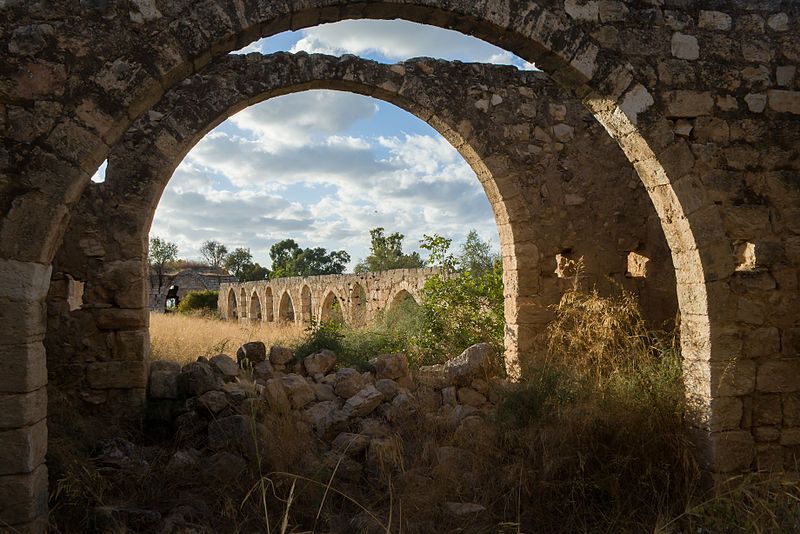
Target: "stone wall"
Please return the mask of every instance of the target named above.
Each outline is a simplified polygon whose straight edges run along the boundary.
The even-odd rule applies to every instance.
[[[44,306],[50,280],[68,280],[51,267],[71,218],[80,213],[83,195],[93,195],[89,178],[138,117],[148,116],[166,92],[207,67],[212,60],[261,37],[348,18],[401,18],[459,30],[477,36],[532,61],[589,110],[620,147],[650,196],[671,252],[676,276],[688,392],[704,411],[709,467],[721,476],[754,469],[794,471],[800,424],[797,401],[800,390],[798,268],[800,137],[800,5],[793,0],[720,0],[709,4],[684,0],[380,0],[252,0],[59,2],[7,0],[0,5],[0,46],[4,59],[0,75],[0,251],[0,353],[9,372],[0,382],[6,419],[0,425],[0,520],[20,530],[42,531],[47,513],[43,387],[45,324],[52,319],[54,306]],[[509,217],[511,210],[497,214],[502,233],[514,236],[515,248],[505,248],[508,293],[536,295],[549,284],[537,274],[551,256],[533,248],[531,219]],[[82,314],[113,345],[128,351],[126,337],[146,325],[146,311],[121,297],[119,302],[106,303]],[[505,157],[481,160],[494,170],[483,174],[489,196],[526,213],[530,198],[501,188]],[[522,339],[529,328],[515,318],[535,308],[534,299],[516,299],[509,312],[509,337]],[[445,135],[451,140],[480,141],[480,125],[468,120]],[[115,267],[131,272],[138,293],[139,263],[122,261]],[[518,109],[517,119],[507,129],[533,122]],[[49,342],[48,349],[72,344],[68,330],[62,343]],[[527,271],[537,273],[529,282],[517,283]],[[166,135],[161,145],[166,151],[175,142]],[[115,271],[110,262],[98,272],[110,275]]]
[[[130,298],[120,303],[113,288],[116,283],[127,296],[136,285],[117,275],[121,265],[145,269],[147,234],[158,199],[181,158],[210,128],[248,104],[276,95],[312,88],[340,89],[375,96],[407,109],[436,128],[460,150],[482,181],[497,218],[504,263],[507,326],[506,357],[512,369],[518,365],[520,353],[532,360],[537,336],[551,316],[550,307],[574,281],[558,264],[583,259],[582,283],[608,293],[624,287],[638,294],[648,317],[656,324],[675,316],[674,277],[666,244],[656,215],[622,153],[581,104],[540,73],[488,65],[466,65],[426,59],[390,66],[354,58],[281,54],[225,57],[165,96],[161,104],[132,127],[109,156],[105,182],[91,186],[78,205],[55,263],[57,272],[89,283],[83,311],[68,310],[47,333],[52,383],[67,391],[81,391],[82,400],[91,399],[99,412],[106,399],[79,372],[82,364],[117,373],[118,362],[108,357],[105,342],[88,319],[83,327],[72,319],[98,307],[104,314],[137,315],[151,306]],[[302,307],[303,295],[293,293],[284,305],[292,307],[297,321],[324,316],[326,295],[308,295],[319,308]],[[628,255],[650,258],[647,272],[628,270]],[[250,316],[250,301],[237,294],[237,315]],[[453,132],[469,123],[475,131],[468,143]],[[273,295],[273,318],[281,320],[281,294]],[[350,298],[343,288],[336,297],[345,305]],[[76,356],[74,346],[92,343]],[[520,122],[519,109],[530,124]],[[141,398],[138,386],[131,395]],[[266,293],[255,304],[268,301]],[[82,243],[78,249],[65,243]],[[69,337],[77,341],[63,345]]]
[[[218,304],[219,314],[228,319],[237,319],[250,322],[292,322],[301,324],[314,320],[324,320],[330,316],[334,297],[339,304],[344,321],[355,326],[364,325],[375,319],[379,312],[388,309],[406,294],[419,303],[425,282],[440,271],[435,268],[400,269],[371,273],[279,278],[273,280],[221,285]],[[282,313],[282,304],[288,300],[292,309],[291,319]]]

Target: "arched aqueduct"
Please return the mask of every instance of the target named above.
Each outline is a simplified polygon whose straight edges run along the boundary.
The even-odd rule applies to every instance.
[[[495,212],[502,245],[507,319],[506,359],[513,373],[537,353],[536,338],[565,282],[557,274],[560,259],[582,256],[599,285],[608,276],[634,289],[655,320],[679,309],[687,395],[706,413],[700,441],[711,472],[722,476],[754,470],[793,471],[800,442],[800,311],[798,271],[800,260],[800,76],[800,6],[792,0],[722,0],[710,6],[676,0],[479,0],[281,0],[11,2],[0,3],[0,134],[0,201],[0,300],[0,522],[21,531],[43,531],[47,512],[47,385],[73,399],[75,408],[109,421],[141,414],[147,375],[146,237],[158,199],[177,164],[203,135],[236,111],[266,98],[317,87],[351,91],[390,101],[428,122],[455,146],[476,171]],[[401,18],[458,30],[491,42],[535,63],[544,73],[521,73],[508,68],[420,60],[389,67],[353,58],[290,55],[233,57],[225,54],[264,36],[323,23],[356,18]],[[92,185],[89,178],[106,158],[109,162],[106,183]],[[647,274],[627,267],[649,258]]]
[[[221,315],[226,319],[250,322],[307,324],[312,321],[324,321],[332,318],[336,308],[346,323],[355,326],[363,326],[374,320],[381,311],[388,310],[403,298],[411,298],[419,304],[424,283],[438,273],[440,269],[430,268],[400,269],[371,273],[279,278],[273,280],[221,285],[218,306]]]

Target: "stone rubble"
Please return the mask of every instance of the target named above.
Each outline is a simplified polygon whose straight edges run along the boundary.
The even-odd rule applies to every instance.
[[[406,452],[396,424],[422,417],[470,436],[480,436],[494,408],[492,392],[503,383],[496,375],[491,347],[483,344],[470,347],[457,357],[441,365],[414,370],[409,368],[405,354],[383,354],[370,360],[368,373],[345,367],[336,369],[336,354],[323,349],[299,361],[291,350],[280,346],[267,349],[259,342],[245,344],[237,352],[237,362],[223,354],[180,366],[170,362],[155,362],[151,367],[148,408],[150,425],[162,425],[174,432],[178,446],[166,464],[167,473],[196,468],[206,483],[217,484],[233,481],[259,458],[259,448],[268,445],[272,430],[260,422],[260,414],[273,413],[308,429],[309,451],[320,451],[309,461],[336,472],[339,480],[356,483],[389,472],[402,475]],[[459,447],[441,446],[434,450],[435,468],[444,472],[468,469],[476,460],[473,453]],[[451,516],[467,516],[485,511],[479,504],[447,502],[444,509]],[[111,445],[106,456],[110,465],[135,455],[119,443]],[[166,529],[184,522],[191,510],[175,508],[161,522]],[[156,523],[160,518],[135,510]],[[269,373],[256,370],[269,364]]]

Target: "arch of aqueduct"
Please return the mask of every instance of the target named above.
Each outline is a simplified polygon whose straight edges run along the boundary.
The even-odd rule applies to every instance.
[[[47,510],[47,387],[73,393],[76,406],[106,419],[142,412],[148,347],[144,260],[146,234],[162,189],[180,159],[212,127],[252,102],[294,91],[323,87],[358,92],[391,101],[430,123],[457,148],[477,172],[495,211],[504,258],[507,326],[506,358],[512,368],[536,353],[535,338],[564,282],[555,276],[557,257],[583,255],[599,280],[609,274],[633,286],[654,311],[669,307],[668,279],[677,297],[688,394],[706,411],[702,443],[712,472],[724,475],[754,470],[791,471],[800,447],[800,238],[800,76],[800,5],[791,0],[719,0],[712,7],[682,0],[450,0],[254,0],[53,2],[9,0],[0,5],[2,64],[0,71],[0,319],[0,521],[20,531],[43,531]],[[396,17],[459,30],[491,42],[537,64],[548,77],[485,67],[422,61],[393,66],[292,56],[234,59],[224,55],[265,35],[346,19]],[[623,266],[632,252],[648,258],[653,269],[643,280]],[[89,178],[106,157],[110,165],[106,184],[91,185]]]
[[[228,319],[237,319],[250,322],[307,323],[313,320],[326,320],[332,316],[334,306],[338,305],[346,323],[357,326],[364,325],[375,319],[379,312],[390,309],[394,304],[409,296],[419,303],[425,282],[440,271],[435,268],[401,269],[371,273],[278,278],[273,280],[221,285],[218,306],[221,315]]]

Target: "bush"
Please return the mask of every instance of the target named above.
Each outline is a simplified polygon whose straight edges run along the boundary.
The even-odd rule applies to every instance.
[[[295,361],[301,360],[307,356],[316,352],[322,349],[328,349],[334,351],[339,355],[342,351],[342,341],[345,336],[343,332],[344,327],[339,321],[326,321],[319,323],[313,323],[306,329],[304,339],[295,349]]]
[[[190,313],[216,312],[218,308],[218,298],[219,292],[207,290],[205,291],[196,291],[188,292],[180,302],[177,308],[177,312],[185,314]]]
[[[475,273],[468,271],[452,272],[435,276],[427,281],[423,290],[423,320],[416,342],[421,351],[421,363],[437,363],[458,355],[467,347],[480,342],[490,343],[498,354],[503,351],[504,321],[503,271],[500,259],[493,261],[492,268],[482,272]]]

